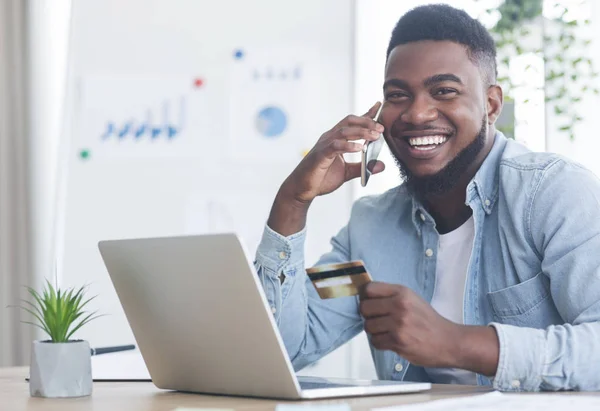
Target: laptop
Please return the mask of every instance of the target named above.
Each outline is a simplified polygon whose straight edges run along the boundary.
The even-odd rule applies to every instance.
[[[251,259],[240,237],[233,233],[204,235],[100,241],[98,247],[153,383],[159,388],[186,392],[295,400],[355,396],[394,394],[424,391],[431,388],[431,384],[390,381],[332,379],[296,376]]]

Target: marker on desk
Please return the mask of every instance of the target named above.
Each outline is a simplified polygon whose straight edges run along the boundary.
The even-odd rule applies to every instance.
[[[119,352],[124,351],[131,350],[135,349],[135,345],[124,345],[122,346],[101,347],[99,348],[91,348],[91,356],[109,353]]]

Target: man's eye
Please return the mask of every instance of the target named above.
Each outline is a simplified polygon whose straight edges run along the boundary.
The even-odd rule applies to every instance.
[[[388,94],[387,93],[386,100],[396,100],[407,97],[409,96],[405,93],[399,92],[393,92]]]
[[[455,94],[458,92],[454,89],[450,88],[441,88],[437,90],[436,90],[434,94],[439,96],[443,96],[448,95]]]

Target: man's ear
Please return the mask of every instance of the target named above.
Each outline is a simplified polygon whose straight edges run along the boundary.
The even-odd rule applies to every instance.
[[[503,105],[503,93],[502,88],[498,85],[491,85],[487,90],[487,102],[488,124],[493,125],[496,121],[500,115]]]

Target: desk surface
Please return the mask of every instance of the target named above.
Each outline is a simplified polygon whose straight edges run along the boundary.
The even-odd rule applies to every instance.
[[[15,411],[27,410],[62,411],[78,410],[111,411],[125,410],[130,411],[168,411],[180,407],[214,408],[244,410],[274,410],[277,404],[282,402],[296,404],[302,402],[296,402],[202,395],[174,392],[157,389],[151,382],[95,382],[91,397],[61,399],[32,398],[29,394],[29,387],[25,379],[28,374],[28,367],[18,368],[0,368],[0,409]],[[339,399],[322,401],[313,401],[309,403],[348,403],[353,410],[368,410],[372,408],[411,403],[425,402],[438,399],[472,395],[490,390],[482,387],[433,384],[432,390],[425,393]],[[600,393],[587,393],[587,395],[600,395]]]

